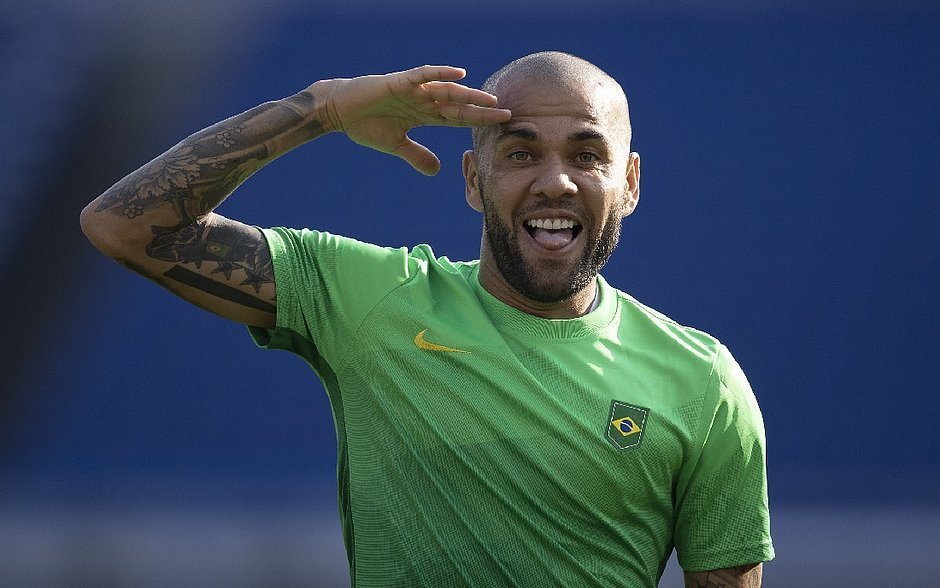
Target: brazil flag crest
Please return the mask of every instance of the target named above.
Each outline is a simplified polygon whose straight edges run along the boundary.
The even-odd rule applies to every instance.
[[[610,409],[606,435],[609,441],[618,449],[623,450],[638,446],[643,438],[649,412],[648,408],[640,407],[613,400]]]

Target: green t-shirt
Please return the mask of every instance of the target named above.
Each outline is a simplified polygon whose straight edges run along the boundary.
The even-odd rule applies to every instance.
[[[479,286],[477,262],[457,263],[435,257],[428,246],[390,250],[318,231],[265,230],[273,257],[278,299],[277,326],[272,330],[251,329],[258,345],[297,352],[316,370],[330,398],[338,440],[338,482],[341,518],[354,586],[655,586],[674,546],[685,571],[703,571],[772,559],[761,413],[745,377],[727,350],[714,338],[671,321],[599,279],[600,304],[592,313],[570,320],[543,320],[505,305]]]

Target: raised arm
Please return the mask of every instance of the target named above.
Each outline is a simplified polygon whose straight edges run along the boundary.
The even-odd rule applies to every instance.
[[[111,187],[82,210],[81,225],[85,234],[101,252],[197,305],[225,317],[254,326],[273,327],[276,316],[276,292],[270,254],[260,230],[211,212],[253,173],[285,152],[331,131],[345,131],[355,142],[402,158],[419,171],[432,176],[441,167],[436,155],[407,137],[408,130],[419,125],[476,126],[508,121],[509,111],[495,109],[496,97],[452,82],[464,76],[462,69],[440,66],[426,66],[385,75],[319,81],[294,96],[261,105],[195,133]]]

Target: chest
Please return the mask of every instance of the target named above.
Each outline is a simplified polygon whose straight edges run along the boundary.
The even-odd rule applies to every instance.
[[[641,367],[630,348],[614,340],[599,338],[559,343],[514,340],[497,333],[426,319],[383,329],[381,333],[366,334],[341,378],[344,426],[352,457],[381,475],[402,475],[400,482],[407,483],[427,475],[454,495],[466,495],[469,500],[491,491],[518,493],[560,511],[606,513],[613,516],[624,511],[624,502],[667,504],[691,434],[672,404],[682,383],[657,369]]]

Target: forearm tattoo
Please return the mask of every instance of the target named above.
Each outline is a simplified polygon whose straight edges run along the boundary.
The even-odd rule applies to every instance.
[[[273,283],[274,277],[269,253],[256,229],[247,232],[245,226],[207,215],[253,173],[291,148],[325,133],[318,121],[305,120],[302,112],[311,112],[315,106],[312,94],[303,92],[289,98],[264,104],[196,133],[116,184],[100,198],[95,212],[117,214],[133,219],[150,211],[170,212],[167,218],[171,224],[150,226],[155,237],[146,248],[147,256],[176,264],[163,277],[241,304],[273,312],[274,306],[259,300],[240,290],[205,277],[183,266],[192,264],[198,269],[208,260],[217,264],[211,273],[219,273],[227,280],[238,279],[241,286],[250,285],[257,294],[264,283]]]

